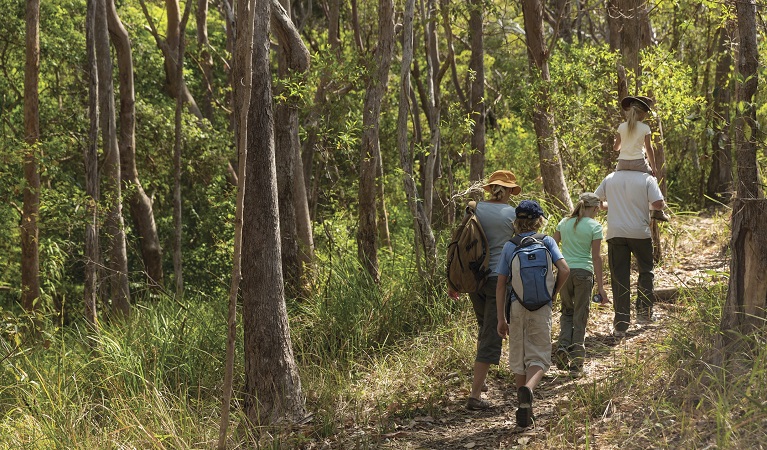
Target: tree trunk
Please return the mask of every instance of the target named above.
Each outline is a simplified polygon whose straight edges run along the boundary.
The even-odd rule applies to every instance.
[[[163,287],[164,277],[162,265],[162,251],[154,218],[152,202],[144,190],[139,178],[135,160],[136,155],[135,138],[135,95],[133,75],[134,70],[131,46],[129,36],[119,17],[113,0],[107,0],[108,27],[117,58],[120,92],[120,134],[118,142],[120,153],[122,183],[130,194],[127,199],[129,207],[139,239],[142,257],[149,283],[151,288]]]
[[[238,0],[236,20],[232,25],[241,31],[233,44],[232,74],[233,107],[232,116],[235,128],[235,144],[240,162],[239,167],[234,230],[234,241],[232,275],[229,296],[227,323],[227,336],[225,370],[223,386],[221,419],[219,431],[218,450],[224,450],[226,446],[226,437],[229,419],[234,371],[235,346],[237,337],[236,316],[239,290],[242,272],[241,267],[244,198],[247,162],[247,113],[249,109],[252,77],[252,54],[254,15],[254,0]],[[233,80],[243,80],[235,83]]]
[[[419,199],[413,171],[413,160],[408,142],[408,126],[411,84],[410,83],[410,68],[413,58],[413,34],[414,8],[415,0],[407,0],[405,7],[403,35],[403,51],[400,75],[400,86],[397,131],[397,140],[400,157],[400,163],[403,170],[403,181],[408,205],[414,219],[416,244],[422,246],[426,259],[426,271],[422,270],[419,264],[419,269],[421,276],[429,276],[433,274],[436,267],[436,245],[429,218],[426,215],[422,203]],[[416,254],[420,253],[416,246]]]
[[[38,309],[40,300],[39,257],[39,229],[38,225],[40,196],[40,177],[37,161],[37,147],[40,136],[39,113],[39,88],[40,48],[39,44],[40,0],[26,0],[26,56],[24,80],[24,119],[26,147],[23,164],[23,168],[26,185],[23,191],[23,201],[20,231],[21,237],[21,267],[22,283],[21,304],[26,311]]]
[[[282,267],[287,294],[294,297],[299,293],[303,278],[296,221],[297,202],[306,201],[305,195],[302,199],[295,197],[296,183],[304,183],[302,178],[296,180],[296,159],[300,152],[298,109],[295,99],[288,97],[276,105],[275,142],[282,256]],[[278,79],[286,79],[296,72],[305,72],[309,65],[309,53],[290,18],[290,3],[284,0],[284,6],[276,0],[272,0],[272,26],[279,43],[278,58]]]
[[[620,19],[620,48],[622,56],[622,61],[627,71],[627,81],[629,93],[639,94],[639,87],[638,85],[640,77],[639,52],[641,43],[640,32],[640,8],[645,0],[618,0]]]
[[[212,76],[213,60],[209,48],[210,46],[208,38],[207,21],[209,0],[198,0],[197,5],[196,18],[197,41],[199,48],[199,59],[203,77],[203,85],[204,89],[201,100],[201,113],[206,119],[211,120],[213,115],[212,102]]]
[[[424,211],[430,222],[433,216],[434,182],[437,162],[440,156],[441,144],[441,132],[440,128],[441,116],[441,93],[439,79],[440,64],[436,30],[436,5],[434,0],[427,0],[426,9],[421,11],[422,25],[424,32],[427,68],[425,92],[421,93],[425,113],[430,129],[430,151],[426,154],[422,163],[422,176]],[[420,5],[423,9],[423,1]]]
[[[117,142],[114,93],[113,88],[113,68],[109,45],[107,5],[107,0],[99,0],[96,19],[96,47],[99,76],[99,107],[104,159],[103,163],[104,181],[104,192],[108,202],[104,230],[108,241],[105,247],[109,256],[107,267],[109,271],[111,308],[119,316],[127,317],[130,313],[130,299],[128,277],[126,240],[123,220],[121,187],[122,183],[119,148]]]
[[[181,188],[182,166],[182,117],[183,99],[180,95],[176,99],[174,141],[174,174],[173,207],[174,239],[173,260],[175,280],[175,295],[178,300],[183,298],[184,285],[183,276],[182,244],[183,240],[182,217],[182,195]],[[173,42],[177,45],[176,54],[178,59],[173,63],[176,71],[175,77],[180,84],[184,84],[183,71],[186,39],[184,33],[191,8],[192,0],[187,0],[183,17],[178,26],[180,37]]]
[[[736,4],[739,39],[738,80],[743,80],[736,83],[736,104],[743,105],[738,111],[735,121],[737,167],[737,198],[733,204],[732,225],[732,257],[728,293],[722,317],[723,347],[726,352],[746,342],[743,338],[757,329],[764,329],[767,310],[767,253],[763,252],[767,245],[767,203],[764,199],[758,172],[757,155],[758,132],[754,99],[758,85],[758,53],[756,25],[756,6],[754,0],[745,0]]]
[[[573,209],[564,176],[552,115],[549,110],[550,101],[549,94],[550,77],[548,63],[549,52],[546,48],[543,31],[542,0],[523,0],[522,2],[529,62],[532,72],[540,77],[536,94],[536,100],[533,113],[533,122],[536,133],[544,189],[549,203],[565,214]]]
[[[245,233],[243,237],[242,258],[242,282],[245,376],[244,407],[252,427],[275,423],[282,420],[298,421],[306,415],[298,372],[293,356],[283,287],[281,267],[280,238],[274,140],[274,126],[272,110],[271,75],[269,65],[269,0],[256,0],[255,13],[251,104],[248,111],[248,143],[243,220],[243,229],[258,230],[258,233]]]
[[[485,93],[484,88],[485,81],[484,64],[483,18],[484,14],[482,0],[472,0],[470,8],[469,28],[470,32],[471,52],[469,68],[475,76],[471,82],[470,107],[470,116],[474,122],[473,132],[471,138],[470,181],[476,181],[482,180],[484,174],[485,152],[485,129],[486,107],[484,100]]]
[[[394,41],[393,0],[379,0],[378,25],[379,32],[377,49],[374,60],[374,69],[369,73],[363,107],[363,128],[360,161],[359,209],[360,219],[358,234],[358,257],[372,278],[378,283],[379,277],[376,242],[377,238],[376,209],[376,173],[377,157],[380,153],[379,142],[379,121],[382,102],[386,91]]]
[[[84,248],[85,267],[84,280],[84,314],[87,322],[94,330],[98,328],[97,299],[98,273],[97,268],[100,260],[98,217],[98,206],[100,199],[99,185],[98,154],[99,110],[98,74],[95,38],[96,0],[88,0],[86,16],[86,37],[89,98],[88,97],[89,127],[88,140],[84,150],[85,182],[88,218],[86,225]]]
[[[722,203],[728,203],[732,197],[733,183],[732,156],[729,125],[730,119],[731,88],[730,83],[730,68],[732,64],[732,52],[730,48],[730,40],[727,26],[722,26],[719,31],[718,48],[718,54],[713,95],[713,111],[712,126],[714,133],[711,138],[712,146],[712,165],[707,184],[707,195]]]

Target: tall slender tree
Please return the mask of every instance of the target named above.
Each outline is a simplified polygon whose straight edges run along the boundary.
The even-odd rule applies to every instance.
[[[299,376],[293,355],[285,300],[281,261],[279,219],[274,139],[274,124],[269,53],[270,44],[269,33],[270,0],[255,0],[253,60],[251,101],[247,116],[248,142],[243,219],[243,229],[259,231],[242,234],[242,282],[245,376],[244,406],[246,415],[253,426],[269,424],[282,420],[297,421],[305,417],[305,409]]]
[[[130,38],[118,15],[114,0],[107,0],[108,28],[117,58],[120,104],[118,145],[120,150],[121,174],[123,184],[128,193],[127,200],[133,221],[138,235],[141,252],[150,287],[155,288],[164,286],[164,277],[162,263],[162,251],[155,222],[152,201],[146,193],[140,181],[136,164],[135,121],[135,94],[133,73],[134,69]]]
[[[105,200],[108,204],[104,228],[108,258],[107,266],[110,283],[110,296],[112,312],[125,317],[130,314],[130,295],[129,290],[126,241],[122,208],[122,183],[119,147],[117,141],[113,79],[113,68],[110,50],[107,20],[107,0],[98,0],[95,25],[96,33],[96,51],[98,64],[100,125],[104,157],[103,166]]]
[[[26,183],[23,192],[23,201],[21,223],[21,263],[22,283],[21,304],[28,312],[39,307],[40,291],[39,266],[39,228],[38,223],[40,207],[40,177],[37,159],[38,144],[40,137],[39,110],[39,93],[40,49],[39,39],[40,27],[40,0],[26,0],[26,56],[24,82],[24,121],[26,146],[23,163],[24,176]]]
[[[363,130],[361,143],[358,205],[359,209],[359,226],[357,238],[358,248],[358,257],[372,278],[377,282],[379,278],[377,247],[376,243],[378,234],[377,230],[376,191],[377,158],[380,157],[379,120],[383,98],[387,88],[389,72],[394,43],[393,0],[378,0],[378,42],[372,67],[368,75],[363,106]]]
[[[430,221],[425,212],[422,202],[419,198],[413,168],[413,160],[408,142],[408,124],[410,112],[410,93],[411,89],[410,74],[413,56],[415,0],[406,0],[403,22],[403,44],[402,61],[400,71],[400,85],[397,130],[397,141],[400,157],[400,164],[403,171],[403,181],[408,205],[414,220],[414,226],[416,246],[422,247],[425,258],[425,266],[418,264],[419,271],[426,276],[433,274],[436,266],[436,245]],[[421,254],[417,250],[416,255]]]
[[[531,71],[534,77],[538,78],[535,82],[537,86],[534,108],[532,114],[533,124],[536,132],[539,155],[541,176],[545,193],[550,204],[564,213],[573,209],[565,179],[558,144],[553,117],[550,111],[550,77],[548,61],[549,51],[546,46],[543,28],[543,8],[541,0],[523,0],[522,3],[529,63]]]
[[[84,284],[84,311],[87,322],[94,328],[98,327],[97,303],[98,269],[100,254],[99,246],[98,205],[100,200],[98,158],[99,105],[98,84],[98,73],[95,38],[95,21],[97,0],[88,0],[86,8],[86,43],[88,86],[89,95],[88,99],[89,127],[88,140],[84,150],[85,181],[88,217],[86,225],[84,248],[85,265]]]
[[[237,335],[236,316],[242,273],[242,256],[243,214],[247,161],[247,114],[249,109],[252,77],[252,67],[254,11],[254,0],[236,0],[236,16],[233,12],[232,36],[236,42],[233,43],[232,74],[234,137],[239,159],[237,180],[238,184],[235,209],[233,259],[227,319],[227,337],[224,382],[223,380],[222,406],[218,445],[219,450],[225,450],[234,375],[235,346]]]
[[[757,92],[759,61],[756,24],[757,12],[755,0],[743,0],[736,3],[736,10],[739,41],[738,66],[738,81],[736,85],[736,103],[738,107],[735,119],[737,170],[737,195],[733,203],[730,276],[727,297],[723,311],[721,325],[724,349],[730,352],[749,341],[743,338],[758,329],[764,329],[767,316],[767,253],[763,252],[767,245],[767,202],[764,198],[763,184],[760,180],[757,159],[759,129],[754,98]]]
[[[471,53],[469,68],[472,74],[470,97],[470,112],[474,125],[471,139],[470,180],[477,181],[483,179],[485,156],[485,121],[486,117],[485,88],[484,53],[484,2],[480,0],[471,0],[470,5],[469,27],[470,33]]]
[[[298,204],[306,201],[306,197],[296,197],[296,184],[303,184],[303,172],[296,171],[296,164],[300,156],[299,126],[297,101],[285,86],[280,85],[277,91],[282,99],[275,107],[275,141],[282,255],[282,265],[285,284],[289,295],[294,296],[299,293],[303,277],[302,271],[303,265],[300,257],[297,220]],[[272,2],[272,27],[278,40],[278,77],[285,82],[289,81],[289,77],[307,71],[309,66],[309,53],[290,17],[290,3],[286,0]],[[301,177],[296,179],[298,173]]]
[[[730,78],[732,71],[732,52],[730,45],[729,29],[726,25],[719,28],[718,37],[714,89],[713,88],[712,125],[714,132],[711,137],[712,151],[712,165],[707,184],[707,195],[721,202],[729,202],[733,192],[732,149],[730,134],[730,106],[732,95]]]

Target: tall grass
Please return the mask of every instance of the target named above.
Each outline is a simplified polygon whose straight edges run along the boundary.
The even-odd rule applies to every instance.
[[[608,443],[621,443],[621,448],[639,449],[652,448],[708,448],[729,449],[762,448],[767,440],[767,349],[764,344],[767,333],[742,337],[751,342],[749,354],[728,355],[726,367],[716,364],[720,359],[717,343],[720,335],[719,322],[727,288],[725,283],[687,290],[680,300],[682,312],[670,320],[670,330],[663,340],[640,353],[625,356],[615,369],[600,380],[577,386],[572,399],[561,408],[551,428],[545,448],[563,448],[575,444],[583,448],[609,447]],[[597,435],[599,443],[592,442]]]

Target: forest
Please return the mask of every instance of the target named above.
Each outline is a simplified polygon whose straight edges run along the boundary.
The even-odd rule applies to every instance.
[[[766,17],[764,0],[517,0],[0,0],[5,16],[0,23],[0,194],[0,321],[0,448],[409,448],[762,448],[767,440],[767,206],[764,171],[767,167]],[[648,96],[654,105],[648,117],[658,180],[671,221],[651,223],[659,320],[617,341],[609,335],[613,307],[593,306],[586,339],[590,364],[579,380],[553,369],[543,380],[534,430],[514,430],[513,374],[505,362],[491,369],[487,382],[491,412],[464,411],[477,343],[477,324],[467,296],[449,299],[445,272],[447,244],[469,201],[483,199],[476,187],[496,170],[512,170],[522,191],[510,201],[537,200],[546,212],[545,234],[571,212],[581,193],[594,191],[617,164],[614,142],[625,96]],[[554,304],[554,338],[559,312]]]

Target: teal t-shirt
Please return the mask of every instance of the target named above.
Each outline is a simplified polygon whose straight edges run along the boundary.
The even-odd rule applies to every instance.
[[[593,265],[591,249],[593,240],[601,240],[603,237],[603,232],[602,225],[592,218],[584,217],[574,226],[576,218],[572,217],[561,219],[556,229],[560,232],[562,252],[570,268],[575,268],[587,270],[593,273],[594,270]]]

